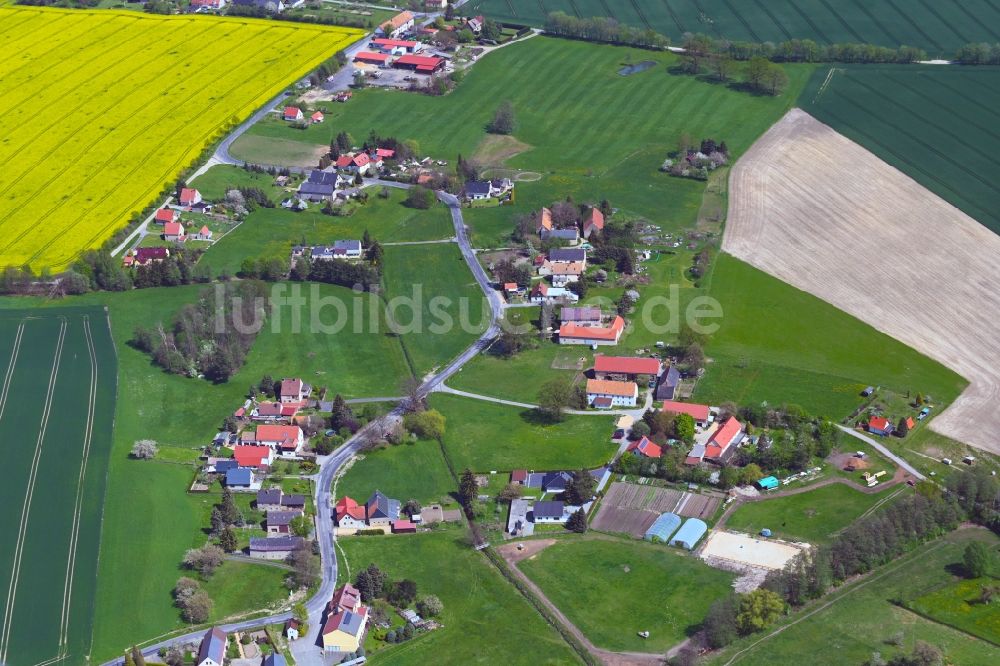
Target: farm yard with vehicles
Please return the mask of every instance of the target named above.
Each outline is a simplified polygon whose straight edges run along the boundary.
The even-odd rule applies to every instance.
[[[995,328],[1000,249],[994,203],[1000,9],[993,0],[801,2],[526,0],[412,3],[406,10],[343,1],[171,0],[85,8],[82,0],[0,0],[0,130],[0,358],[0,439],[11,453],[2,498],[8,538],[0,551],[0,663],[16,666],[181,664],[254,666],[457,663],[628,665],[795,662],[835,653],[854,664],[996,662],[1000,502]]]
[[[995,42],[998,36],[995,27],[1000,15],[996,6],[986,1],[946,0],[934,3],[902,3],[892,0],[851,1],[834,3],[821,0],[761,0],[751,3],[738,3],[727,0],[631,0],[616,2],[601,0],[472,0],[460,8],[467,15],[483,14],[504,22],[542,26],[551,12],[561,12],[576,18],[606,17],[636,28],[653,30],[679,42],[685,33],[701,33],[734,41],[759,43],[808,38],[821,44],[844,43],[863,43],[894,47],[904,45],[922,48],[934,57],[949,57],[958,48],[972,42]]]
[[[177,177],[224,131],[283,90],[289,84],[359,37],[361,32],[345,28],[227,19],[197,15],[167,16],[105,10],[58,10],[13,6],[0,8],[0,80],[4,109],[0,133],[7,137],[0,147],[0,227],[5,233],[0,251],[8,264],[64,269],[83,251],[101,245],[166,190],[172,190]],[[10,111],[28,104],[36,111],[30,118]],[[82,67],[92,74],[80,78]]]
[[[3,619],[0,634],[0,661],[11,664],[85,661],[90,647],[101,523],[115,403],[116,360],[106,312],[100,307],[67,308],[44,310],[0,309],[0,356],[4,380],[0,389],[0,438],[6,445],[8,478],[0,490],[5,508],[1,524],[7,537],[0,551]]]

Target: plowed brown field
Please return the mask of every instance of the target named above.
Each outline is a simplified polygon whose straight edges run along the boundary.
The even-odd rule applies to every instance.
[[[730,185],[730,209],[723,247],[726,252],[826,301],[947,366],[971,382],[959,398],[929,425],[937,432],[985,450],[1000,454],[1000,411],[996,408],[1000,395],[1000,288],[1000,237],[875,156],[797,108],[792,110],[757,142],[733,168]]]

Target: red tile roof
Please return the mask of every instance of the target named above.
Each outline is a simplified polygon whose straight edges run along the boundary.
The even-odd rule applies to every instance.
[[[632,397],[636,395],[637,391],[637,385],[633,382],[622,382],[605,380],[589,379],[586,385],[586,392],[589,394],[598,394],[627,397]]]
[[[178,215],[177,211],[166,208],[161,208],[156,211],[155,218],[156,222],[163,223],[174,221]]]
[[[890,426],[890,422],[887,418],[883,417],[872,417],[868,423],[868,427],[871,431],[873,429],[883,431],[887,430]]]
[[[527,470],[521,469],[511,471],[511,481],[517,483],[522,483],[527,480],[528,474]]]
[[[182,225],[178,222],[167,222],[164,226],[164,236],[176,236],[183,235],[184,230]]]
[[[266,446],[253,446],[237,445],[234,449],[234,457],[240,467],[258,467],[266,465],[271,453],[271,449]]]
[[[908,416],[905,422],[908,429],[913,429],[915,426],[915,422],[913,418]]]
[[[506,282],[508,283],[504,283],[504,289],[507,291],[516,291],[518,290],[518,286],[516,282]]]
[[[376,151],[376,156],[380,158],[386,158],[390,159],[395,157],[395,150],[390,149],[378,148]]]
[[[208,225],[202,225],[204,226],[200,229],[199,234],[204,237],[211,237],[212,234],[211,230],[206,226]]]
[[[352,585],[348,583],[342,587],[337,589],[333,595],[328,605],[328,609],[332,611],[343,610],[353,611],[361,605],[361,598],[360,591]]]
[[[711,437],[709,441],[710,445],[714,444],[721,447],[724,450],[730,446],[735,438],[742,433],[743,427],[741,423],[734,417],[730,416],[716,431]]]
[[[631,444],[628,448],[629,451],[635,451],[646,457],[653,458],[659,458],[662,454],[662,449],[661,447],[644,436],[642,439],[637,442]]]
[[[424,56],[408,54],[400,57],[396,60],[396,64],[414,66],[418,68],[425,67],[433,69],[439,67],[444,64],[444,59],[439,57],[429,56]]]
[[[551,210],[543,207],[539,213],[539,227],[548,230],[552,230],[552,221]]]
[[[301,109],[299,107],[289,106],[285,108],[283,114],[284,118],[294,118],[298,117],[301,113]]]
[[[283,425],[259,425],[256,431],[256,441],[263,443],[277,445],[283,448],[295,448],[298,440],[302,433],[301,429],[297,426]]]
[[[411,49],[417,46],[418,42],[410,40],[404,40],[385,38],[376,38],[371,40],[372,43],[380,47],[388,47],[390,48],[399,47]]]
[[[182,188],[179,200],[181,205],[192,205],[199,196],[198,190],[193,188]]]
[[[324,119],[324,115],[321,111],[317,111],[312,114],[311,119],[314,121],[320,121]]]
[[[303,384],[302,380],[297,378],[291,379],[283,379],[280,386],[279,393],[280,396],[294,396],[298,398],[302,392]]]
[[[389,54],[377,53],[366,51],[361,51],[356,54],[354,60],[356,62],[365,62],[381,64],[388,62],[389,58]]]
[[[387,26],[392,31],[393,31],[404,25],[408,22],[414,19],[414,14],[409,11],[404,11],[380,25],[384,30]]]
[[[599,230],[604,229],[605,219],[603,214],[598,208],[590,208],[584,219],[584,229],[591,226]]]
[[[560,338],[590,339],[599,340],[617,341],[624,330],[625,324],[624,320],[621,316],[617,316],[609,327],[605,327],[583,326],[574,322],[570,322],[564,323],[560,326],[559,333]]]
[[[366,516],[366,510],[364,506],[360,506],[354,499],[344,496],[339,500],[335,506],[335,512],[338,521],[345,516],[349,516],[357,520],[365,520]]]
[[[595,359],[594,369],[598,372],[629,374],[639,374],[658,375],[660,371],[660,360],[653,358],[629,357],[620,357],[597,355]]]
[[[709,406],[691,403],[686,403],[675,401],[665,401],[661,411],[679,414],[689,414],[697,421],[708,421],[710,411]]]

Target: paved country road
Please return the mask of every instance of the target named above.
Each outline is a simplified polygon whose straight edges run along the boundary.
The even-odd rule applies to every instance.
[[[321,566],[321,583],[316,593],[305,602],[309,617],[309,633],[291,644],[291,650],[299,666],[329,666],[330,662],[317,644],[323,611],[335,588],[338,575],[332,509],[331,485],[336,472],[358,452],[369,433],[381,432],[403,417],[403,406],[397,406],[392,412],[365,427],[330,455],[316,458],[321,471],[315,476],[315,504],[317,509],[316,536],[320,546]],[[491,319],[489,328],[465,351],[421,385],[421,393],[425,395],[438,389],[465,364],[486,348],[499,332],[499,321],[506,305],[492,285],[471,247],[458,198],[445,192],[438,192],[438,198],[449,208],[455,230],[455,235],[463,256],[490,304]],[[206,630],[205,628],[158,642],[141,649],[144,655],[154,655],[162,648],[199,642]],[[289,611],[260,618],[220,625],[227,632],[240,631],[269,624],[280,623],[292,617]],[[123,665],[124,658],[104,662],[103,666]],[[409,187],[403,184],[377,181],[375,183],[399,187]]]
[[[837,427],[844,432],[854,437],[867,443],[891,460],[907,472],[915,477],[919,480],[925,480],[926,477],[904,459],[890,451],[887,447],[875,439],[856,430],[838,424]]]

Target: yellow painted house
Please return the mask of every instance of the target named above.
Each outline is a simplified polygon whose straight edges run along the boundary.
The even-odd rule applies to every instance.
[[[354,652],[358,650],[362,643],[368,620],[369,614],[368,608],[361,603],[360,593],[353,585],[346,584],[336,590],[327,608],[327,618],[322,631],[324,650],[331,652]]]

